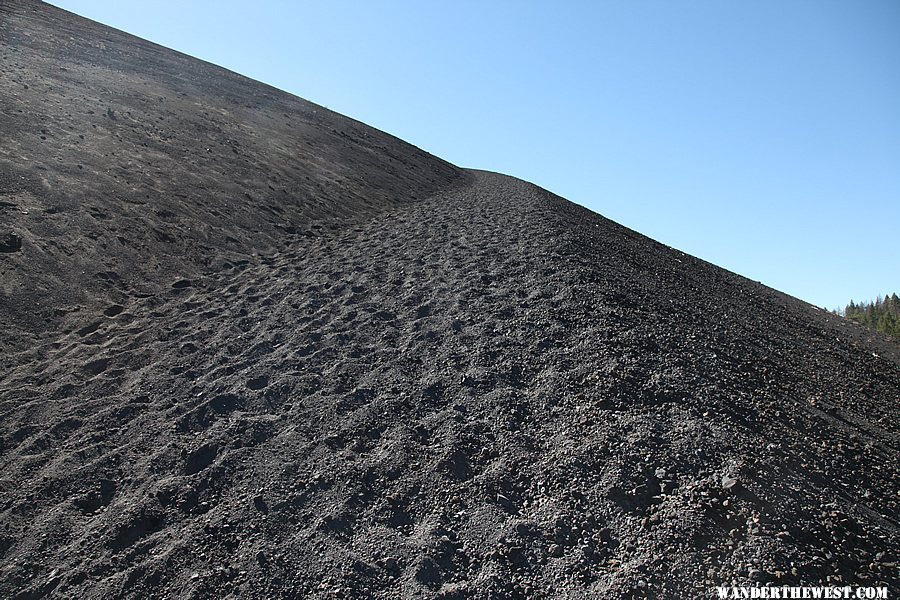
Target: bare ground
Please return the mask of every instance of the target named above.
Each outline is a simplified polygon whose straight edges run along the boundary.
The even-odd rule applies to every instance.
[[[22,247],[0,255],[0,320],[5,349],[0,368],[0,594],[4,597],[370,597],[501,598],[514,597],[704,597],[719,583],[898,585],[898,347],[830,314],[641,236],[525,182],[490,173],[460,170],[391,137],[286,94],[37,3],[18,1],[1,5],[0,213]],[[162,135],[152,155],[137,150]]]

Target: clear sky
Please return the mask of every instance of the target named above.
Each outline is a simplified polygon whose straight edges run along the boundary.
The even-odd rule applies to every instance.
[[[692,0],[479,1],[216,0],[53,0],[53,4],[260,80],[382,129],[460,166],[498,171],[526,179],[662,242],[828,309],[900,289],[900,3],[896,0],[759,0],[739,2]]]

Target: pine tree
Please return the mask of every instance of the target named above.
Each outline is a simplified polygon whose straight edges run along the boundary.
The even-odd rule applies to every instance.
[[[850,319],[900,340],[900,297],[894,294],[878,295],[874,301],[868,302],[862,302],[857,305],[852,299],[842,312],[844,317]]]

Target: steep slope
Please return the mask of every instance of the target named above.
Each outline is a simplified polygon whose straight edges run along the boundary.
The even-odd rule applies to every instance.
[[[171,285],[174,276],[189,277],[273,247],[285,232],[308,231],[314,222],[318,227],[427,195],[463,177],[458,169],[384,133],[260,83],[37,2],[6,0],[0,5],[0,129],[4,134],[0,153],[0,214],[3,220],[0,237],[12,232],[22,242],[22,250],[5,257],[2,322],[4,332],[24,323],[29,334],[65,327],[69,313],[85,307],[98,312],[111,297],[120,303],[130,293],[156,294],[159,284]],[[33,340],[4,336],[3,344],[24,347]]]
[[[183,251],[150,241],[132,256],[118,245],[95,251],[119,273],[132,264],[136,284],[96,288],[89,279],[51,280],[43,263],[29,261],[45,241],[37,219],[15,222],[25,241],[20,252],[0,255],[4,275],[33,295],[62,281],[87,299],[62,319],[65,331],[33,325],[63,297],[48,294],[44,305],[3,305],[4,336],[29,340],[0,373],[0,595],[7,597],[446,597],[697,597],[730,582],[896,584],[899,357],[895,346],[866,339],[858,327],[789,297],[654,242],[532,185],[500,175],[458,169],[330,112],[321,117],[339,132],[354,127],[385,143],[385,152],[357,152],[357,141],[324,132],[315,106],[36,3],[3,4],[3,50],[23,78],[39,59],[68,68],[68,59],[27,40],[69,36],[85,48],[98,38],[119,40],[118,68],[81,67],[84,86],[124,87],[135,67],[128,57],[152,47],[159,72],[207,70],[210,85],[196,93],[211,104],[228,81],[247,94],[270,93],[308,118],[305,128],[268,131],[293,149],[318,135],[322,160],[257,151],[259,173],[285,168],[285,187],[339,168],[347,173],[340,183],[207,216],[215,196],[172,178],[135,184],[136,194],[167,185],[166,209],[182,216]],[[93,243],[88,234],[126,227],[131,211],[124,184],[108,184],[103,225],[88,221],[92,177],[71,178],[69,219],[80,228],[56,232],[63,249]],[[3,173],[58,175],[82,150],[59,145],[59,163],[32,167],[40,139],[17,134],[0,142]],[[215,169],[203,185],[224,197],[245,185]],[[107,132],[100,143],[116,153],[124,142]],[[145,227],[164,227],[165,219],[147,213]],[[252,136],[260,120],[234,121]],[[231,157],[230,173],[250,167]],[[219,218],[208,230],[194,218]],[[186,169],[182,176],[205,177],[202,170]],[[177,145],[158,154],[178,158]]]

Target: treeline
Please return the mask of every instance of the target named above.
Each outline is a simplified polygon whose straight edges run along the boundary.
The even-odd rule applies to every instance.
[[[900,341],[900,297],[895,293],[889,296],[879,297],[873,302],[865,302],[857,304],[852,301],[841,311],[836,311],[845,317],[887,334]]]

